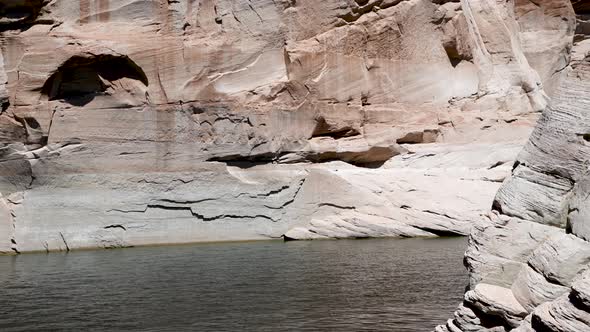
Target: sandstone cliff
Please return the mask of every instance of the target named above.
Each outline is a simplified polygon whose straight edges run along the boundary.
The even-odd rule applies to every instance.
[[[493,198],[550,97],[569,87],[559,83],[562,76],[572,77],[568,66],[573,37],[583,37],[585,25],[577,25],[570,1],[414,0],[79,0],[19,0],[0,3],[0,105],[0,252],[15,252],[223,240],[278,238],[304,239],[383,236],[431,236],[469,233],[473,222],[492,205]],[[497,202],[504,202],[503,211],[518,210],[518,200],[507,184]],[[558,196],[568,191],[572,183],[559,177],[548,191]],[[535,170],[530,162],[521,161],[514,184]],[[541,210],[553,223],[558,221],[558,201]],[[512,215],[529,219],[526,209]],[[530,200],[542,196],[531,187]]]
[[[492,212],[478,223],[471,236],[464,261],[470,273],[470,284],[463,303],[446,325],[438,327],[436,331],[590,331],[590,224],[588,211],[590,190],[588,183],[590,104],[590,32],[587,28],[587,19],[590,9],[585,1],[572,1],[579,19],[570,64],[562,70],[563,75],[555,85],[550,104],[543,114],[531,137],[513,165],[512,174],[503,184],[495,198]]]

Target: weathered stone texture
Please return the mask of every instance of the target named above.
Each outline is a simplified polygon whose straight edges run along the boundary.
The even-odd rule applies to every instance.
[[[489,217],[479,222],[471,236],[465,262],[470,272],[471,282],[464,301],[451,321],[436,329],[440,331],[574,331],[578,332],[590,331],[590,307],[588,303],[588,271],[590,267],[590,220],[588,216],[588,176],[590,117],[590,61],[587,37],[576,36],[569,64],[563,68],[554,84],[551,101],[513,167],[511,176],[505,181],[497,194]],[[584,2],[572,1],[577,14],[582,15],[586,10]],[[500,291],[492,287],[502,287]]]
[[[0,146],[1,240],[3,252],[125,246],[204,241],[279,238],[301,239],[386,236],[427,236],[468,234],[474,221],[491,206],[495,194],[547,102],[568,63],[577,20],[568,1],[543,1],[536,7],[525,1],[335,0],[242,0],[181,0],[21,1],[0,6]],[[569,181],[545,190],[556,197],[564,196]],[[556,220],[562,205],[548,206],[547,219]]]

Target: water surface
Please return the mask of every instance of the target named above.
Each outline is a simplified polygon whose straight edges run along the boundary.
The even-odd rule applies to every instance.
[[[461,262],[466,240],[461,238],[436,239],[390,239],[290,242],[268,242],[205,244],[188,246],[144,248],[12,256],[0,256],[0,331],[272,331],[428,331],[449,318],[461,299],[468,278]]]

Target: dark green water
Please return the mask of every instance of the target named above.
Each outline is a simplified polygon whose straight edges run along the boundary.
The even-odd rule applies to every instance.
[[[34,254],[0,258],[0,331],[394,331],[427,331],[448,319],[461,300],[467,276],[462,264],[462,255],[467,242],[464,238],[442,239],[388,239],[337,241],[229,243],[171,247],[140,248],[119,250],[73,252],[65,254]]]

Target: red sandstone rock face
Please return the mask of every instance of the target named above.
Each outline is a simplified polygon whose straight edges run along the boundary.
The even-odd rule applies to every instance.
[[[396,0],[168,1],[163,0],[37,1],[24,0],[0,7],[1,52],[0,93],[3,107],[0,116],[0,191],[6,204],[0,224],[6,230],[0,251],[20,251],[278,237],[284,234],[291,238],[393,236],[427,236],[468,233],[473,220],[488,209],[519,148],[529,134],[568,62],[576,21],[570,3],[564,0],[544,1],[537,6],[528,2]]]

